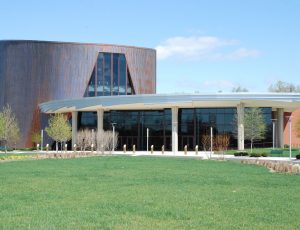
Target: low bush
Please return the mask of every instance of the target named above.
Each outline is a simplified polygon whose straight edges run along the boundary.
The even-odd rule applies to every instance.
[[[246,164],[252,164],[261,165],[266,167],[271,171],[276,172],[287,173],[291,173],[300,174],[300,165],[296,164],[293,164],[285,162],[280,162],[264,160],[260,160],[256,159],[257,160],[252,159],[250,160],[242,160],[241,163]]]
[[[300,154],[298,154],[297,156],[296,154],[296,159],[300,159]]]
[[[263,157],[267,157],[269,155],[266,153],[262,153],[261,156]]]
[[[263,155],[259,153],[252,153],[251,152],[250,157],[261,157]]]
[[[246,152],[240,151],[242,152],[236,152],[235,151],[234,156],[246,156],[250,155]]]

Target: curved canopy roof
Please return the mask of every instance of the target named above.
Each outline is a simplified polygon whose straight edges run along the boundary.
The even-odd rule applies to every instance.
[[[243,102],[246,107],[261,107],[284,108],[284,110],[290,112],[300,107],[300,93],[215,93],[213,94],[149,94],[137,95],[115,96],[88,97],[75,99],[59,100],[46,102],[39,105],[42,112],[47,113],[51,113],[79,111],[95,111],[100,109],[109,110],[135,110],[139,109],[144,110],[159,109],[176,107],[183,108],[206,107],[234,107]]]

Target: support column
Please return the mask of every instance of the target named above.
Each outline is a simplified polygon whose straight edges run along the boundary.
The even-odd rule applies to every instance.
[[[97,130],[99,131],[101,130],[102,132],[103,128],[103,122],[104,110],[102,109],[98,110],[97,111]]]
[[[74,145],[77,141],[77,137],[78,121],[78,113],[79,112],[75,111],[73,112],[72,113],[72,147],[71,147],[72,149]]]
[[[237,107],[237,115],[238,135],[238,150],[244,150],[244,103],[240,103]]]
[[[176,107],[174,107],[170,110],[172,110],[172,151],[174,154],[178,152],[178,108]]]
[[[277,116],[277,132],[276,139],[277,147],[282,148],[284,147],[284,109],[282,108],[277,108],[277,112],[276,110]]]

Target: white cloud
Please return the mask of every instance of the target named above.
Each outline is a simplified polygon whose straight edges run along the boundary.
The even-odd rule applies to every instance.
[[[222,39],[217,37],[211,36],[193,36],[189,37],[173,37],[166,40],[160,44],[156,47],[158,59],[165,59],[171,57],[187,57],[207,59],[239,59],[249,57],[258,57],[261,53],[257,50],[253,49],[239,48],[235,47],[240,43],[236,40],[232,40]],[[229,47],[233,47],[235,49],[232,51],[225,51],[221,50]]]

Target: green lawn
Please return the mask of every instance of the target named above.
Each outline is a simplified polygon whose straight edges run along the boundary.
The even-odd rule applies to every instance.
[[[0,229],[90,229],[95,228],[100,229],[300,229],[299,217],[300,211],[300,175],[270,173],[266,168],[254,165],[247,165],[236,162],[208,161],[178,158],[140,157],[99,157],[67,159],[30,160],[0,163]]]

